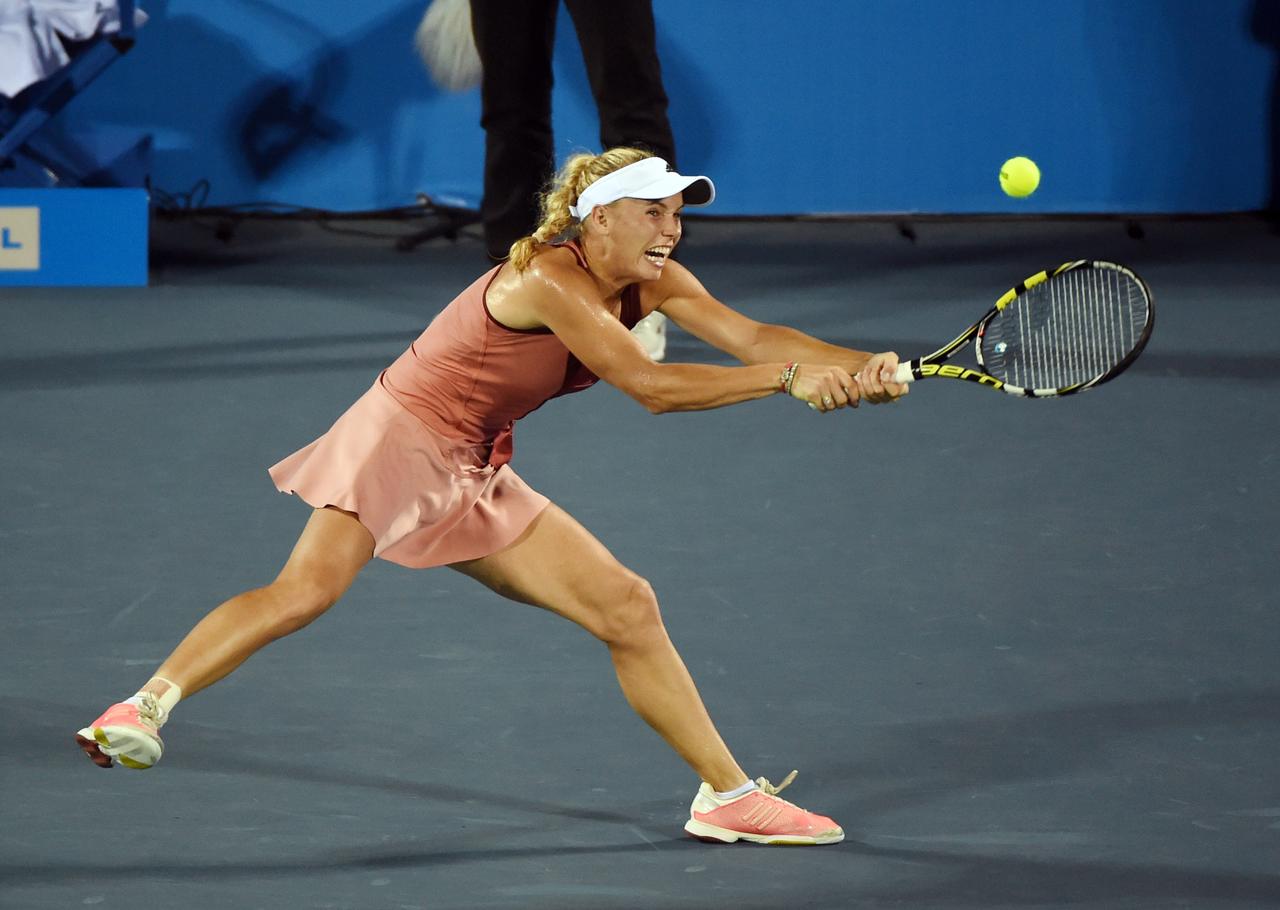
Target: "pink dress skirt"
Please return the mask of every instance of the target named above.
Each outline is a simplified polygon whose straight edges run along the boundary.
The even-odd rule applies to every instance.
[[[496,469],[488,463],[488,447],[463,444],[439,434],[406,409],[382,387],[380,379],[318,439],[268,469],[278,490],[295,494],[314,507],[332,506],[354,513],[375,539],[374,556],[412,568],[428,568],[490,555],[514,542],[550,501],[527,485],[507,464]]]

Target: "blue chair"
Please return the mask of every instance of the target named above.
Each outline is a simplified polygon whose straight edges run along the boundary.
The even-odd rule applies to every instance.
[[[112,64],[131,49],[135,42],[135,0],[118,0],[121,21],[119,30],[113,34],[96,36],[78,45],[73,52],[71,61],[58,72],[6,102],[0,97],[0,169],[13,168],[23,150],[37,162],[44,159],[35,149],[24,148],[47,122]],[[75,185],[75,178],[57,174],[60,183]]]

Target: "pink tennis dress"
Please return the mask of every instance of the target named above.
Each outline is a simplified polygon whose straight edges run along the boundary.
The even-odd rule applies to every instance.
[[[503,265],[482,275],[447,306],[411,345],[322,436],[269,469],[278,490],[296,494],[316,508],[332,505],[355,514],[375,539],[374,556],[413,568],[427,568],[489,555],[512,543],[550,502],[530,487],[510,468],[514,422],[558,395],[584,390],[598,381],[549,329],[513,330],[498,323],[489,313],[484,295]],[[625,289],[619,321],[631,329],[641,316],[638,287]],[[581,251],[569,244],[583,267]]]

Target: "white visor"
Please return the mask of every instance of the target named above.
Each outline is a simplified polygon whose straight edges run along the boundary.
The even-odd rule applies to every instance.
[[[679,192],[684,194],[683,201],[686,206],[703,206],[711,203],[715,196],[714,184],[706,176],[683,176],[673,171],[663,158],[649,157],[609,173],[589,185],[580,195],[576,205],[570,206],[570,213],[580,221],[586,220],[597,205],[607,205],[623,198],[651,200],[664,199]]]

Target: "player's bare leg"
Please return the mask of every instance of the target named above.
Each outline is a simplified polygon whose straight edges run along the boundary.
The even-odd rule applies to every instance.
[[[598,540],[560,508],[550,505],[514,544],[495,555],[452,566],[509,598],[547,608],[583,626],[608,646],[618,680],[629,703],[686,761],[704,781],[692,803],[686,831],[701,839],[722,842],[751,841],[760,843],[825,844],[843,840],[843,830],[829,818],[805,811],[776,795],[792,778],[775,787],[763,779],[753,784],[730,753],[713,724],[685,666],[666,633],[652,589],[648,583],[621,565]]]
[[[272,583],[230,599],[204,617],[157,670],[155,676],[178,683],[185,698],[222,679],[262,647],[308,625],[328,609],[344,594],[360,571],[372,558],[374,541],[368,530],[351,514],[333,508],[315,509],[283,569]]]
[[[607,645],[621,687],[631,707],[677,751],[702,778],[722,790],[734,789],[748,780],[716,730],[685,666],[666,633],[653,591],[644,580],[620,564],[600,542],[568,514],[553,504],[547,507],[518,541],[497,554],[452,566],[508,598],[546,608],[581,625]]]
[[[188,634],[133,699],[113,706],[92,724],[78,732],[77,740],[93,762],[108,768],[116,755],[126,767],[150,768],[164,751],[158,732],[178,698],[190,696],[225,677],[262,647],[309,624],[337,601],[372,557],[374,539],[352,514],[329,508],[314,510],[283,570],[270,585],[240,594],[211,611]]]

